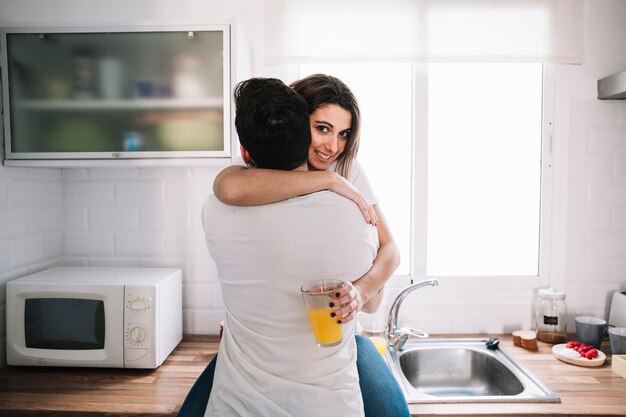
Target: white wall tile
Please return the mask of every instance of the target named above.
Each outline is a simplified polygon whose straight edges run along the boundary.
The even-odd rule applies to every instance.
[[[43,184],[42,197],[42,204],[47,205],[62,206],[63,202],[63,188],[62,183],[58,182],[47,182]]]
[[[589,181],[589,205],[626,205],[626,180],[615,180],[611,181]]]
[[[155,181],[137,182],[127,181],[121,182],[117,181],[115,185],[115,201],[118,203],[134,203],[153,204],[162,203],[164,198],[164,188],[163,181]]]
[[[593,152],[626,152],[626,127],[597,127],[590,127],[590,150]]]
[[[187,278],[189,282],[200,283],[217,283],[217,268],[215,263],[211,257],[209,256],[207,251],[207,255],[203,257],[197,257],[191,258],[190,264],[190,271]]]
[[[171,180],[174,179],[190,179],[190,168],[141,168],[139,174],[140,178],[145,179]]]
[[[205,242],[205,237],[203,233],[173,234],[168,233],[163,235],[163,254],[169,256],[180,256],[184,255],[191,256],[199,256],[206,255],[208,252]]]
[[[89,207],[87,213],[88,219],[88,229],[99,231],[105,230],[114,231],[122,231],[138,229],[139,227],[139,209],[135,207],[103,206]]]
[[[130,179],[137,178],[139,174],[139,168],[89,168],[87,172],[88,178],[93,179]]]
[[[195,284],[185,283],[183,286],[183,307],[189,309],[191,308],[196,309],[211,309],[218,308],[218,298],[219,300],[219,306],[222,307],[221,298],[221,292],[219,292],[219,286],[215,284]]]
[[[15,268],[39,262],[45,259],[45,244],[43,236],[33,236],[35,237],[30,237],[12,240],[9,244],[9,255],[11,268]]]
[[[0,208],[9,206],[8,205],[8,180],[7,176],[3,173],[4,169],[3,171],[0,171]]]
[[[162,235],[157,233],[138,232],[136,233],[115,233],[115,248],[114,253],[117,255],[133,255],[137,256],[142,255],[162,255],[162,243],[163,239]]]
[[[589,185],[588,181],[570,181],[568,187],[568,201],[569,205],[584,205],[588,204],[589,200]]]
[[[0,241],[0,273],[2,273],[9,270],[10,269],[9,252],[9,246],[8,242],[6,242]],[[0,304],[4,302],[4,299],[0,299]],[[2,327],[1,322],[0,323],[0,327]]]
[[[109,204],[113,203],[113,183],[109,181],[97,182],[99,181],[70,181],[72,182],[65,181],[63,187],[64,196],[63,200],[65,205],[86,204]]]
[[[43,200],[43,187],[42,183],[29,180],[15,179],[10,179],[8,183],[8,191],[9,201],[8,203],[10,207],[20,207],[41,205]]]
[[[609,257],[613,257],[618,255],[618,249],[616,246],[616,241],[617,237],[613,233],[597,232],[586,232],[584,238],[585,242],[584,244],[585,256],[594,258]],[[624,252],[624,256],[626,256],[626,245],[621,252]]]
[[[119,257],[121,256],[105,256],[101,257],[93,257],[85,258],[85,266],[108,267],[138,267],[142,266],[141,263],[140,258],[135,256]]]
[[[615,157],[615,177],[618,179],[626,179],[626,153],[622,153],[620,154],[616,154]]]
[[[27,210],[27,228],[29,234],[37,234],[57,230],[61,230],[62,224],[62,215],[60,207],[42,207],[40,208],[31,208]]]
[[[612,207],[608,206],[571,206],[568,210],[567,218],[568,230],[581,230],[604,231],[612,231]]]
[[[568,260],[571,259],[582,258],[587,257],[585,249],[585,232],[571,230],[573,231],[568,231],[567,238],[567,256]]]
[[[570,130],[569,145],[569,149],[570,153],[588,153],[590,148],[590,133],[591,129],[587,127],[572,127]]]
[[[26,211],[22,209],[6,209],[0,208],[0,239],[5,239],[25,235],[27,231],[27,218]]]
[[[618,231],[626,231],[626,206],[613,206],[613,230]]]
[[[63,251],[63,233],[59,231],[59,232],[50,233],[44,236],[45,251],[45,255],[46,259],[56,259],[62,255]]]
[[[192,179],[201,179],[208,183],[213,184],[215,178],[223,168],[221,167],[195,167],[191,169],[190,173]]]
[[[610,258],[598,259],[586,259],[576,258],[567,260],[566,272],[567,276],[567,284],[586,284],[598,282],[599,283],[612,283],[612,263]]]
[[[58,181],[60,180],[60,174],[59,169],[53,168],[28,168],[23,171],[25,173],[19,175],[25,178],[28,178],[37,180]]]
[[[617,126],[618,114],[617,109],[611,102],[594,99],[572,99],[570,102],[570,118],[572,126]]]
[[[625,100],[621,100],[615,105],[618,106],[617,113],[618,111],[618,120],[617,125],[622,127],[626,127],[626,102],[623,101]]]
[[[62,226],[64,231],[68,232],[73,231],[83,231],[87,229],[87,207],[64,207],[63,212],[63,221]]]
[[[612,269],[611,273],[612,281],[616,285],[616,289],[626,290],[626,257],[621,259],[612,259]]]
[[[63,252],[64,256],[88,256],[92,255],[107,256],[113,255],[113,233],[107,232],[66,232],[64,235],[64,247]]]
[[[184,311],[184,316],[186,319],[183,324],[184,330],[183,328],[184,333],[199,334],[219,334],[219,322],[225,320],[225,315],[223,309],[207,310],[190,309]]]
[[[183,257],[174,257],[156,256],[151,257],[139,257],[139,265],[146,267],[161,267],[178,268],[182,270],[182,275],[183,283],[189,282],[190,266],[190,259]]]
[[[570,179],[613,179],[615,170],[615,160],[614,155],[606,153],[600,154],[573,154],[570,158],[569,165]]]
[[[62,168],[61,171],[61,178],[64,180],[76,180],[87,179],[88,175],[87,176],[88,170],[85,168]]]
[[[171,233],[180,232],[186,232],[191,230],[191,218],[190,207],[187,205],[159,205],[161,206],[142,207],[140,210],[140,228],[145,230],[160,231]]]
[[[567,304],[572,310],[597,309],[601,306],[603,311],[610,303],[610,299],[616,289],[613,283],[591,283],[587,284],[574,284],[568,287]]]
[[[166,183],[165,190],[166,201],[171,204],[189,203],[198,205],[203,204],[208,195],[212,193],[212,182],[187,182],[171,181]]]

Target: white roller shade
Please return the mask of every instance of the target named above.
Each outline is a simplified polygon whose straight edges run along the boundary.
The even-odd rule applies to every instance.
[[[515,62],[582,63],[584,59],[584,0],[309,0],[266,0],[266,59],[269,64],[304,62],[339,61],[464,62]]]

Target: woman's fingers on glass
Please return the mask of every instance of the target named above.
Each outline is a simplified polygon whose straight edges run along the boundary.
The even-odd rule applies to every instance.
[[[335,311],[335,316],[330,317],[334,317],[343,324],[352,320],[357,312],[356,306],[357,304],[356,300],[354,300],[349,303],[343,306]]]

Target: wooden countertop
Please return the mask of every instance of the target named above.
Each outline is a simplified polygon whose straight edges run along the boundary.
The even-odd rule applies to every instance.
[[[0,416],[15,417],[29,416],[106,417],[154,417],[175,416],[193,383],[217,351],[219,339],[215,336],[187,336],[159,369],[153,370],[110,369],[88,368],[63,368],[11,367],[0,369]],[[473,404],[411,404],[409,408],[414,416],[509,416],[514,415],[537,416],[555,415],[584,416],[626,416],[626,379],[612,373],[610,354],[607,346],[602,347],[605,353],[609,353],[607,361],[603,366],[595,368],[580,367],[564,363],[553,357],[550,345],[539,342],[539,352],[532,352],[513,346],[510,337],[504,336],[501,340],[501,348],[521,362],[561,397],[561,403]]]
[[[9,367],[0,370],[0,417],[19,417],[26,416],[49,417],[78,417],[82,416],[99,417],[175,417],[192,385],[216,353],[219,345],[219,336],[185,336],[183,340],[161,366],[155,370],[83,368],[25,367]]]

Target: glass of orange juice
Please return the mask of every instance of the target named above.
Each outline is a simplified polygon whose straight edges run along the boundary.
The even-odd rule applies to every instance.
[[[377,322],[371,322],[362,324],[362,329],[361,334],[369,338],[373,343],[380,354],[384,357],[387,347],[387,330],[388,328],[386,324]]]
[[[342,340],[342,326],[337,322],[337,318],[331,317],[331,313],[336,309],[330,307],[335,292],[344,285],[343,281],[337,280],[318,280],[307,283],[301,287],[301,292],[303,296],[309,321],[311,326],[316,343],[321,347],[337,346]]]

